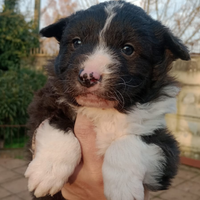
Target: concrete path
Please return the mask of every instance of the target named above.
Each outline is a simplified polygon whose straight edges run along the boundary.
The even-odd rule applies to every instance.
[[[26,161],[14,159],[8,159],[0,158],[0,200],[32,200],[27,190],[27,181],[23,175],[27,165]],[[167,191],[161,192],[151,193],[151,200],[200,200],[200,169],[193,168],[181,165],[179,171],[179,172],[173,183],[171,188]]]
[[[16,159],[1,159],[0,157],[0,200],[31,200],[31,198],[28,191],[27,190],[27,180],[25,179],[23,174],[24,174],[27,164],[25,161]]]

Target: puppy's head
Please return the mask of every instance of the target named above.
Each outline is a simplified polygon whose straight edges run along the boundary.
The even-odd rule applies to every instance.
[[[119,2],[112,1],[93,6],[85,11],[80,11],[49,26],[41,30],[41,34],[46,37],[55,37],[60,44],[60,51],[55,63],[55,72],[57,80],[55,83],[69,102],[79,106],[108,107],[114,107],[122,111],[137,103],[145,103],[155,100],[164,94],[163,89],[165,87],[174,84],[174,81],[168,74],[171,62],[179,58],[183,60],[189,60],[190,58],[187,48],[164,26],[159,22],[154,20],[149,16],[140,8],[129,3],[121,1]]]

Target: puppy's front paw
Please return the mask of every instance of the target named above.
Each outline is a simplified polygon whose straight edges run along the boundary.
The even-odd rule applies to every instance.
[[[144,170],[142,165],[137,160],[137,156],[130,154],[130,149],[132,149],[128,146],[133,144],[130,144],[131,139],[134,140],[134,138],[128,137],[124,137],[112,143],[107,150],[104,156],[104,160],[102,169],[104,185],[104,193],[107,199],[108,200],[144,200],[144,189],[142,181],[144,176]]]
[[[144,200],[144,190],[142,182],[139,180],[134,179],[134,178],[132,175],[122,171],[121,170],[117,172],[115,169],[112,169],[112,171],[110,171],[107,175],[104,170],[104,193],[107,199],[108,200]],[[109,178],[105,178],[106,175]]]
[[[29,165],[24,175],[28,178],[28,187],[29,191],[34,191],[34,196],[39,197],[45,196],[48,194],[53,195],[62,189],[61,188],[64,184],[73,173],[75,168],[80,161],[81,157],[81,152],[80,145],[77,139],[74,135],[72,131],[64,132],[56,129],[50,125],[48,119],[38,128],[35,140],[35,157]]]
[[[28,183],[28,187],[29,191],[33,191],[35,190],[34,194],[36,197],[40,197],[45,196],[48,194],[53,195],[59,191],[60,191],[65,182],[67,181],[69,176],[73,173],[74,169],[74,166],[69,163],[63,163],[63,162],[59,160],[53,161],[55,162],[50,162],[45,159],[39,159],[35,158],[30,164],[25,174],[26,177],[29,178]]]

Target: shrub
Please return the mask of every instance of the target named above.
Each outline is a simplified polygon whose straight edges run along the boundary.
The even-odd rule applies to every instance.
[[[33,21],[29,21],[25,20],[25,16],[24,16],[15,8],[17,4],[18,0],[4,0],[4,5],[3,10],[0,14],[0,66],[0,70],[8,70],[11,68],[20,68],[20,62],[21,58],[29,55],[30,53],[30,49],[35,48],[39,46],[39,38],[38,33],[36,33]]]
[[[22,125],[26,124],[27,118],[27,108],[32,100],[34,92],[43,86],[46,80],[46,76],[43,73],[24,68],[20,69],[6,71],[4,72],[0,70],[0,119],[0,125]],[[15,129],[7,128],[4,135],[4,139],[14,136],[19,129]],[[17,134],[19,138],[19,133],[17,133]]]

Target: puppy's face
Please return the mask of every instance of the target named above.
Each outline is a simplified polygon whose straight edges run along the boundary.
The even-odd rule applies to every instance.
[[[174,83],[168,74],[169,66],[173,60],[180,58],[184,60],[190,59],[187,49],[169,30],[146,14],[142,9],[131,4],[120,1],[121,2],[109,2],[100,4],[92,7],[85,11],[80,11],[67,18],[61,20],[41,30],[42,35],[48,37],[54,37],[60,42],[60,51],[55,63],[55,71],[58,79],[57,83],[62,92],[69,102],[75,105],[99,107],[105,108],[110,107],[114,107],[122,111],[127,109],[136,103],[145,103],[154,100],[160,96],[164,87]]]

